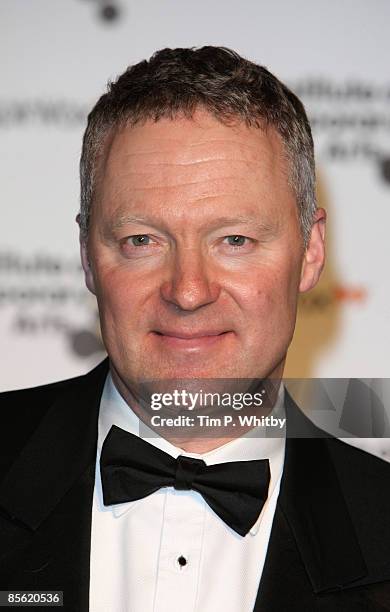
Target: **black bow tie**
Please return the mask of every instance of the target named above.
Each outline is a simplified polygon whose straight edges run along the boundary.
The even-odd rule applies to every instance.
[[[143,498],[163,487],[173,487],[178,490],[194,490],[200,493],[211,508],[222,520],[241,536],[246,535],[257,519],[267,498],[270,475],[269,460],[237,461],[207,466],[203,460],[180,455],[176,459],[138,437],[113,425],[110,430],[103,444],[100,462],[104,504],[108,505],[133,501]]]

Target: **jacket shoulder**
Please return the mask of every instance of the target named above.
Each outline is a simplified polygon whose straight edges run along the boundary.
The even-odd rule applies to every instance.
[[[3,425],[2,429],[3,431],[4,425],[9,426],[14,422],[23,427],[28,422],[36,422],[40,420],[57,397],[72,386],[80,383],[85,376],[79,376],[68,379],[35,387],[8,391],[0,393],[0,418]]]
[[[390,475],[390,463],[376,456],[361,449],[336,438],[328,438],[326,442],[331,455],[339,477],[345,485],[351,484],[351,489],[358,489],[360,495],[363,489],[372,492],[377,489],[379,493],[384,494],[390,499],[390,488],[386,487],[386,492],[382,491],[384,483],[389,483]]]
[[[104,375],[108,363],[104,361],[87,374],[52,383],[25,389],[9,391],[0,393],[0,472],[6,470],[18,455],[46,415],[49,410],[58,399],[68,395],[73,396],[87,384],[94,384],[96,376]]]

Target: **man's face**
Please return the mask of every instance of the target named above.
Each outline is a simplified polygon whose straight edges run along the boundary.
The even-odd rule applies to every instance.
[[[266,132],[240,124],[229,128],[205,112],[198,111],[193,119],[162,120],[124,128],[116,133],[108,146],[99,181],[98,193],[92,208],[88,247],[81,245],[87,285],[97,297],[103,337],[112,365],[126,388],[143,379],[186,378],[249,378],[281,375],[286,353],[294,329],[298,292],[311,288],[317,281],[323,262],[322,213],[317,217],[309,248],[304,254],[295,198],[288,181],[288,168],[280,138],[271,128]]]

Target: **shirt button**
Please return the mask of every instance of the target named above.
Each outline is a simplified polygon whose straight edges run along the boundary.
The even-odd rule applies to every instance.
[[[182,556],[179,556],[177,560],[180,566],[183,567],[187,564],[187,561],[185,557],[181,555]]]

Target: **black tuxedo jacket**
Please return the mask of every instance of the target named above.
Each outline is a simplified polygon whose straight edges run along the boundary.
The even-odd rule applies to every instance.
[[[287,439],[285,465],[265,564],[254,612],[309,612],[390,611],[390,464],[332,438],[326,438],[294,405],[291,398],[287,398],[287,419],[295,422],[302,438]],[[89,570],[91,515],[96,453],[99,404],[108,366],[106,361],[85,376],[33,389],[1,394],[0,469],[0,590],[63,590],[65,611],[87,612],[89,608]]]

